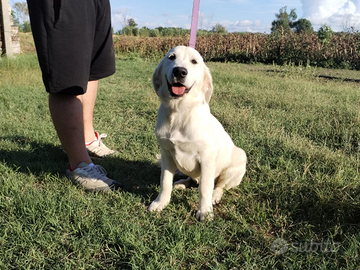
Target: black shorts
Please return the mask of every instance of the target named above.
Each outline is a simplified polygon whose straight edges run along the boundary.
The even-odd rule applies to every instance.
[[[97,80],[112,75],[115,71],[115,60],[111,24],[111,13],[109,0],[27,0],[29,11],[32,30],[44,84],[47,92],[53,93],[77,95],[85,93],[88,81]]]

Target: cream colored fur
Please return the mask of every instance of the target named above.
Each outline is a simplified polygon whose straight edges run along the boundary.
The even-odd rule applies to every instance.
[[[191,47],[179,46],[172,49],[159,64],[154,73],[152,79],[154,88],[161,101],[156,127],[156,136],[161,149],[161,188],[158,196],[149,206],[149,211],[160,211],[169,204],[173,185],[173,177],[177,169],[190,178],[174,183],[174,188],[184,188],[190,185],[191,178],[199,183],[199,203],[196,218],[201,221],[213,218],[213,205],[219,203],[224,191],[239,185],[245,173],[247,158],[245,152],[240,148],[236,147],[220,123],[210,112],[209,103],[213,90],[212,78],[210,72],[199,53]],[[174,95],[171,90],[171,86],[175,83],[183,85],[187,90],[183,95]],[[178,75],[180,69],[183,74]]]

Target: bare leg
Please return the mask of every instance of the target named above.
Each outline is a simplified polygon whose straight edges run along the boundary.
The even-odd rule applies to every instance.
[[[83,95],[79,96],[80,101],[81,100],[83,108],[83,116],[84,130],[84,134],[85,142],[90,142],[94,140],[95,136],[93,124],[93,115],[95,103],[97,95],[98,87],[98,81],[89,81],[88,84],[87,88],[87,92]]]
[[[76,96],[66,95],[60,95],[50,94],[49,105],[55,128],[65,151],[68,155],[71,170],[74,169],[82,162],[86,162],[88,164],[92,162],[85,147],[85,143],[91,142],[96,139],[93,124],[93,115],[98,89],[98,81],[88,81],[87,90],[85,94]],[[115,153],[115,152],[107,148],[100,140],[97,145],[92,146],[96,148],[91,150],[94,153],[108,155]]]
[[[49,94],[49,105],[50,111],[55,128],[62,145],[68,156],[71,169],[75,169],[81,162],[92,163],[92,162],[85,147],[84,131],[83,116],[83,106],[78,96],[69,95]]]
[[[97,165],[85,165],[80,163],[92,164],[92,162],[85,145],[84,129],[88,130],[92,135],[91,140],[95,138],[92,122],[93,111],[95,103],[98,81],[89,82],[89,91],[84,95],[75,96],[71,95],[49,94],[49,106],[53,122],[59,138],[68,157],[71,171],[66,169],[66,174],[74,183],[84,187],[86,190],[107,192],[113,189],[121,188],[122,185],[118,182],[107,177],[102,167]]]

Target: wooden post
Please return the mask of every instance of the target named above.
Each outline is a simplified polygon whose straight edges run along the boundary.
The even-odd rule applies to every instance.
[[[1,36],[0,34],[3,43],[2,48],[4,48],[3,54],[5,53],[7,57],[11,57],[13,56],[13,52],[11,28],[11,22],[10,18],[11,14],[10,11],[9,0],[0,0],[0,5],[1,13],[0,24],[2,25],[1,30],[2,31]]]
[[[3,22],[2,9],[2,5],[1,0],[0,1],[0,56],[2,55],[3,49],[4,38],[3,35],[4,35],[3,32]]]

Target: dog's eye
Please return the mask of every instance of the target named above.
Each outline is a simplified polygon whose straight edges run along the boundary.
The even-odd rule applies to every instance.
[[[194,59],[192,60],[191,61],[192,64],[197,64],[198,62]]]
[[[175,60],[176,59],[176,55],[174,54],[170,54],[172,55],[169,55],[168,59],[171,60]]]

